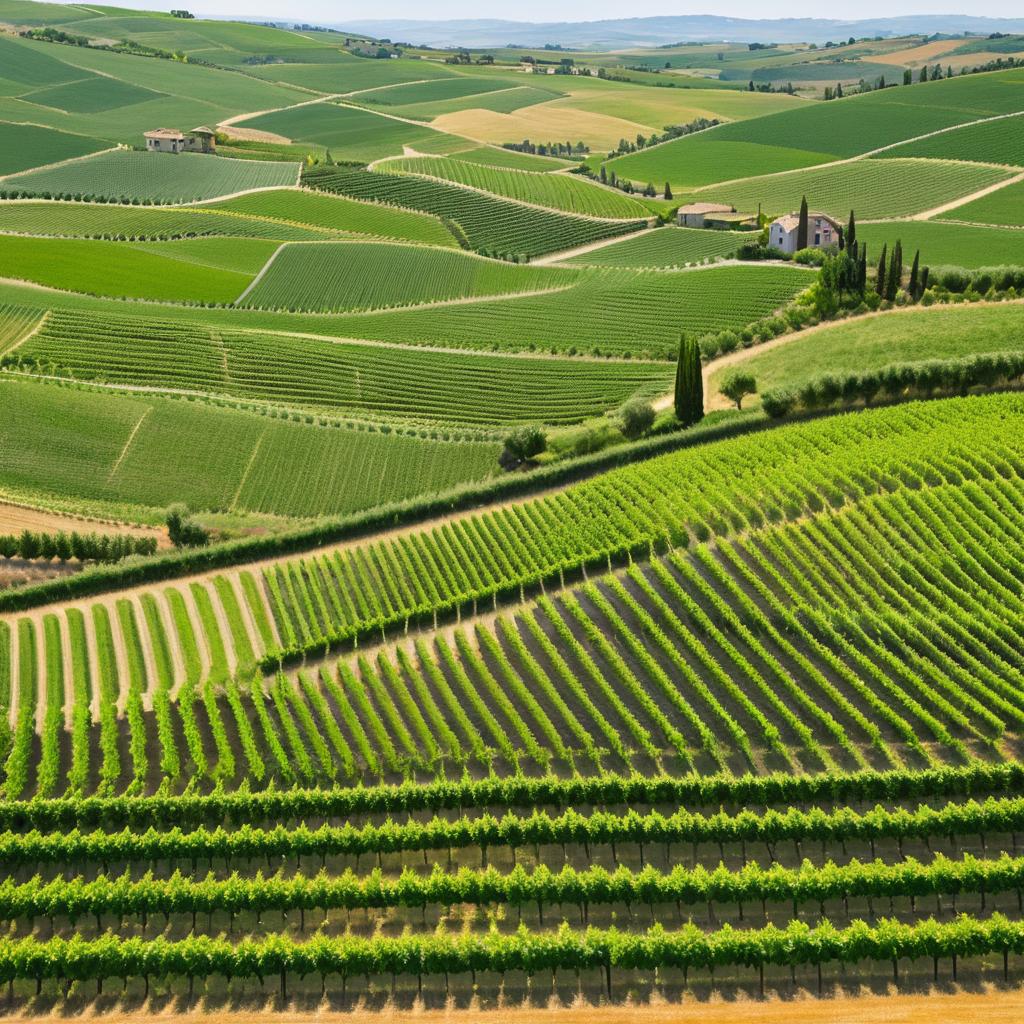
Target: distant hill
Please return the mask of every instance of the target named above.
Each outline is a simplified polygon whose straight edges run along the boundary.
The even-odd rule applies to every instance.
[[[359,20],[335,24],[340,28],[379,37],[435,46],[489,47],[516,44],[533,47],[550,43],[569,48],[599,48],[656,46],[685,41],[734,42],[822,42],[856,36],[901,36],[911,34],[942,34],[1010,32],[1024,32],[1024,19],[987,18],[963,15],[916,15],[864,20],[837,20],[806,18],[774,19],[743,19],[701,14],[578,22],[533,23],[492,19],[442,20]]]

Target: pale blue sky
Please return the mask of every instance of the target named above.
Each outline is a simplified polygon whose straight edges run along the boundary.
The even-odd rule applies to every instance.
[[[821,17],[858,19],[916,14],[969,14],[993,17],[1021,17],[1020,0],[990,0],[977,6],[939,0],[903,0],[895,5],[889,0],[863,0],[854,6],[840,9],[824,8],[819,0],[723,0],[690,5],[652,0],[639,7],[621,4],[621,0],[518,0],[513,4],[491,0],[383,0],[368,7],[363,3],[339,3],[328,0],[202,0],[189,5],[196,14],[330,22],[335,23],[368,18],[434,20],[454,18],[488,18],[522,21],[585,21],[614,18],[662,15],[707,14],[750,18]],[[166,0],[127,0],[124,5],[157,10],[167,9]]]

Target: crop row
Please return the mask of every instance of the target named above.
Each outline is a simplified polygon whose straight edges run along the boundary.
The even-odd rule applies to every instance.
[[[403,157],[385,162],[377,168],[387,173],[420,175],[449,181],[522,202],[535,204],[570,213],[607,218],[631,218],[646,217],[649,213],[641,204],[616,190],[602,188],[583,178],[565,174],[538,173],[533,171],[484,166],[455,158],[433,157]]]
[[[431,213],[458,224],[465,236],[468,247],[485,254],[524,259],[630,232],[643,226],[644,221],[594,220],[536,208],[462,188],[457,185],[410,176],[380,174],[356,168],[318,167],[304,172],[303,182],[310,187]]]
[[[85,916],[146,916],[160,914],[264,913],[270,911],[447,907],[459,905],[537,907],[542,921],[544,907],[577,906],[585,923],[590,906],[611,904],[692,906],[711,903],[739,905],[750,902],[790,904],[795,919],[802,904],[863,898],[936,897],[981,894],[983,898],[1024,889],[1024,859],[1004,853],[994,860],[965,855],[957,860],[940,854],[925,863],[911,858],[892,864],[880,861],[814,864],[807,860],[798,868],[750,862],[740,869],[677,866],[664,872],[649,864],[637,871],[620,864],[614,871],[597,865],[580,870],[565,864],[558,872],[541,863],[528,870],[521,863],[505,874],[494,867],[446,871],[436,862],[430,874],[421,874],[406,866],[399,875],[388,877],[378,867],[362,876],[347,868],[342,874],[248,876],[233,872],[223,879],[211,872],[204,878],[176,872],[166,879],[131,875],[42,879],[39,875],[21,883],[9,878],[0,883],[0,921],[65,916],[74,927]]]
[[[880,806],[861,812],[847,806],[832,810],[819,809],[705,814],[681,810],[668,814],[631,811],[621,814],[597,811],[586,815],[571,809],[555,816],[538,810],[527,816],[512,814],[384,822],[377,824],[260,829],[244,824],[236,829],[212,828],[106,832],[0,832],[0,862],[12,868],[29,865],[98,863],[165,862],[270,858],[321,857],[479,848],[484,862],[490,849],[576,844],[588,849],[598,844],[640,844],[665,846],[686,843],[765,843],[821,841],[830,842],[946,838],[1016,833],[1024,826],[1024,798],[990,798],[986,800],[891,809]]]

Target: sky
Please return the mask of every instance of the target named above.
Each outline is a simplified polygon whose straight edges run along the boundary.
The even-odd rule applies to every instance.
[[[518,0],[513,5],[504,0],[380,0],[368,7],[363,3],[340,3],[330,0],[195,0],[189,7],[195,14],[342,24],[367,18],[433,20],[479,18],[526,21],[586,21],[614,18],[693,14],[711,14],[747,18],[822,17],[858,19],[915,14],[970,14],[994,17],[1021,17],[1021,0],[986,0],[981,5],[945,0],[869,0],[838,8],[823,6],[819,0],[715,0],[691,5],[665,0],[650,0],[641,7],[624,6],[620,0]],[[166,10],[166,0],[116,0],[127,7]]]

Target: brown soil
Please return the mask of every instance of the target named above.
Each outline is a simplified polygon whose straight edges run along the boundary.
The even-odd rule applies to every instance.
[[[403,1024],[412,1020],[422,1024],[974,1024],[1016,1024],[1024,1018],[1024,992],[1017,990],[992,990],[984,992],[846,996],[826,999],[800,998],[793,1000],[721,1000],[605,1006],[582,1005],[552,1008],[514,1007],[486,1010],[461,1009],[437,1010],[395,1008],[346,1012],[244,1011],[190,1011],[187,1016],[207,1024]],[[173,1020],[185,1015],[174,1009],[151,1012],[88,1012],[75,1015],[78,1020],[93,1019],[107,1024],[142,1024],[156,1020]],[[32,1024],[52,1024],[53,1016],[11,1015],[5,1019]]]
[[[128,525],[114,522],[97,520],[31,508],[0,501],[0,533],[19,533],[25,529],[41,532],[54,533],[61,531],[110,535],[120,534],[138,537],[157,537],[158,547],[165,548],[171,545],[163,528]]]
[[[231,125],[223,125],[221,126],[228,138],[232,140],[262,142],[287,145],[291,143],[292,139],[271,132]]]

